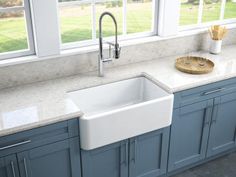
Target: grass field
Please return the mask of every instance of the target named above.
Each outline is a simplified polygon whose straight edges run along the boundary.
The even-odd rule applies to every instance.
[[[82,6],[74,6],[69,8],[65,7],[60,7],[60,26],[62,42],[64,43],[85,40],[92,38],[92,28],[91,5],[84,5]],[[0,53],[10,51],[25,49],[27,48],[27,40],[25,26],[25,22],[23,17],[18,17],[16,18],[10,18],[0,19]],[[152,9],[152,5],[149,1],[145,3],[131,3],[127,5],[127,34],[147,31],[151,31],[152,13],[150,9]],[[198,10],[198,5],[182,4],[181,9],[180,25],[184,25],[193,24],[197,22]],[[100,14],[104,11],[110,11],[116,16],[118,23],[118,33],[122,35],[122,7],[110,7],[109,4],[96,4],[96,33],[98,30],[98,19]],[[203,18],[203,22],[213,21],[219,19],[220,11],[220,4],[216,3],[218,4],[204,5]],[[225,18],[236,18],[236,3],[228,2],[227,1],[225,13]],[[114,29],[110,18],[105,18],[103,23],[104,29],[104,36],[108,36],[113,34]]]

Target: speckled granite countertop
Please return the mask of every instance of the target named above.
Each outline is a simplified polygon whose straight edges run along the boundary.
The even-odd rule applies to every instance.
[[[92,72],[64,78],[42,82],[0,90],[0,136],[11,134],[22,131],[69,119],[79,117],[82,115],[82,111],[69,99],[66,93],[71,91],[112,82],[142,75],[146,75],[155,82],[169,92],[172,93],[191,88],[222,80],[234,77],[236,77],[236,45],[235,45],[225,47],[220,55],[212,55],[207,52],[197,52],[191,54],[209,58],[215,63],[215,68],[212,73],[203,75],[191,75],[182,73],[175,69],[174,64],[175,60],[178,56],[167,57],[160,59],[147,61],[109,69],[105,69],[106,76],[102,78],[98,77],[96,72]]]

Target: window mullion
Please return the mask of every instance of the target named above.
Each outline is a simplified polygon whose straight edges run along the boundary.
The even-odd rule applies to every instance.
[[[127,33],[127,0],[123,0],[123,35],[126,35]]]
[[[91,5],[92,7],[91,12],[92,10],[92,40],[95,41],[96,39],[96,7],[95,0],[93,0]]]
[[[220,20],[223,20],[224,18],[225,8],[226,4],[226,0],[222,0],[221,8],[220,15]]]
[[[56,55],[60,54],[60,39],[59,26],[58,11],[57,6],[58,8],[58,4],[57,0],[31,0],[32,23],[33,25],[34,33],[35,47],[36,53],[38,57],[43,57],[52,55]]]
[[[198,16],[198,24],[201,24],[202,20],[203,12],[204,0],[200,0],[199,3]]]
[[[178,32],[179,23],[180,9],[180,0],[159,0],[158,9],[159,9],[158,18],[158,35],[161,36],[169,36],[176,35]]]
[[[155,32],[153,33],[157,35],[158,33],[158,24],[157,26],[158,22],[158,8],[159,8],[158,4],[158,0],[152,0],[153,7],[152,11],[153,9],[153,16],[152,20],[153,18],[152,23],[152,31]]]
[[[32,20],[30,10],[30,6],[28,0],[24,0],[25,17],[26,19],[26,26],[28,37],[28,42],[29,50],[33,53],[35,52],[34,43],[33,33],[32,26]]]

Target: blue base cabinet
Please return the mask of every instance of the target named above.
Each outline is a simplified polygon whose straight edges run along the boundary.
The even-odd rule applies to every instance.
[[[169,158],[168,171],[172,171],[185,166],[199,161],[205,158],[206,151],[208,138],[209,128],[209,122],[211,118],[211,114],[213,107],[213,100],[208,100],[210,101],[205,101],[182,107],[174,110],[171,130],[170,143]]]
[[[213,113],[211,126],[209,139],[207,155],[209,157],[213,156],[220,153],[236,147],[236,93],[226,95],[222,96],[215,99],[214,109]]]
[[[80,177],[80,161],[79,142],[77,137],[73,139],[69,139],[58,142],[40,147],[25,151],[17,154],[18,161],[20,172],[20,177]]]
[[[167,161],[168,148],[169,134],[169,127],[161,130],[156,131],[143,135],[126,140],[110,145],[93,150],[88,151],[82,150],[82,171],[83,177],[156,177],[166,173]]]
[[[104,147],[89,151],[86,151],[82,150],[82,167],[83,177],[127,177],[128,175],[128,140],[120,142],[110,145]]]
[[[133,138],[130,139],[129,154],[129,177],[156,177],[166,173],[167,161],[168,152],[169,136],[169,128],[166,128],[161,131],[157,131],[143,135]]]
[[[4,157],[0,158],[0,177],[19,177],[19,172],[17,163],[17,159],[15,154],[12,155],[11,155]]]
[[[81,177],[80,149],[79,139],[78,134],[78,122],[76,118],[72,120],[66,121],[30,130],[11,135],[4,137],[0,137],[0,177]]]
[[[171,124],[170,142],[168,166],[168,172],[174,173],[173,172],[190,165],[193,165],[197,163],[202,162],[215,156],[236,149],[236,79],[232,79],[184,91],[175,94],[175,102],[172,125]]]

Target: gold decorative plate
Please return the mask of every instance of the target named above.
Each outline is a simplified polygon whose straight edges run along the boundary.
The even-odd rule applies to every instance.
[[[186,73],[193,74],[204,74],[212,72],[212,71],[214,67],[214,63],[210,60],[205,58],[193,56],[186,56],[188,57],[183,57],[176,59],[175,67],[179,70]]]

